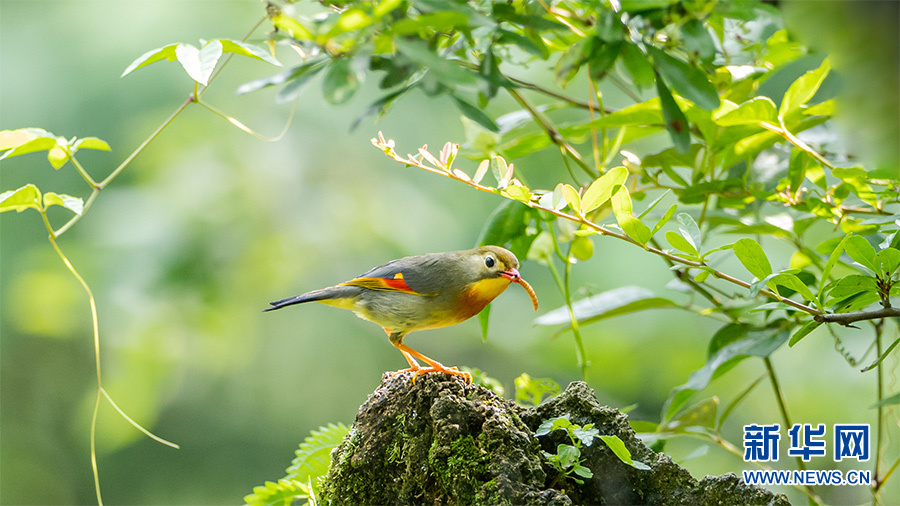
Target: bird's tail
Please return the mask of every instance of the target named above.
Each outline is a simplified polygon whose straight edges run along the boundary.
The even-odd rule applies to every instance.
[[[332,305],[342,306],[344,301],[349,302],[357,296],[359,291],[359,287],[341,286],[337,286],[316,290],[295,296],[272,302],[270,302],[270,307],[263,310],[264,312],[270,311],[297,304],[308,302],[320,302]]]

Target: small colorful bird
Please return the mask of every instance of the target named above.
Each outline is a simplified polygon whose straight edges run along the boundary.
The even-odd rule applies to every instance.
[[[414,372],[414,378],[420,374],[435,372],[461,376],[467,381],[471,382],[471,375],[454,367],[448,367],[417,352],[403,343],[403,338],[410,332],[459,324],[477,314],[513,282],[522,285],[530,295],[535,311],[538,307],[537,295],[518,272],[519,262],[512,252],[498,246],[484,246],[469,250],[412,256],[394,260],[343,283],[270,303],[269,311],[296,304],[313,301],[353,311],[359,317],[382,326],[389,337],[391,344],[400,350],[411,367],[394,373]],[[430,367],[422,368],[416,359],[426,362]]]

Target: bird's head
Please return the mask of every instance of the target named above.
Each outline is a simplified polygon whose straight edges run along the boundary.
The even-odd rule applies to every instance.
[[[466,262],[471,278],[469,285],[469,292],[489,301],[498,295],[512,282],[522,285],[532,298],[533,304],[537,307],[536,296],[528,283],[523,280],[518,270],[519,262],[515,255],[508,250],[497,246],[484,246],[466,252]]]

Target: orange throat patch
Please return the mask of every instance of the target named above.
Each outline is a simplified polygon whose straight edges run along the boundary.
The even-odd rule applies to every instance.
[[[502,277],[479,280],[469,286],[462,292],[457,311],[460,321],[465,320],[477,314],[489,303],[506,289],[510,285],[510,280]]]

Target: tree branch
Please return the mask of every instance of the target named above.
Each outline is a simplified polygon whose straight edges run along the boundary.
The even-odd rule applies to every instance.
[[[885,318],[890,317],[900,317],[900,308],[890,307],[868,312],[863,311],[844,313],[823,314],[815,315],[814,320],[821,323],[837,323],[841,325],[848,326],[852,323],[859,321]]]

